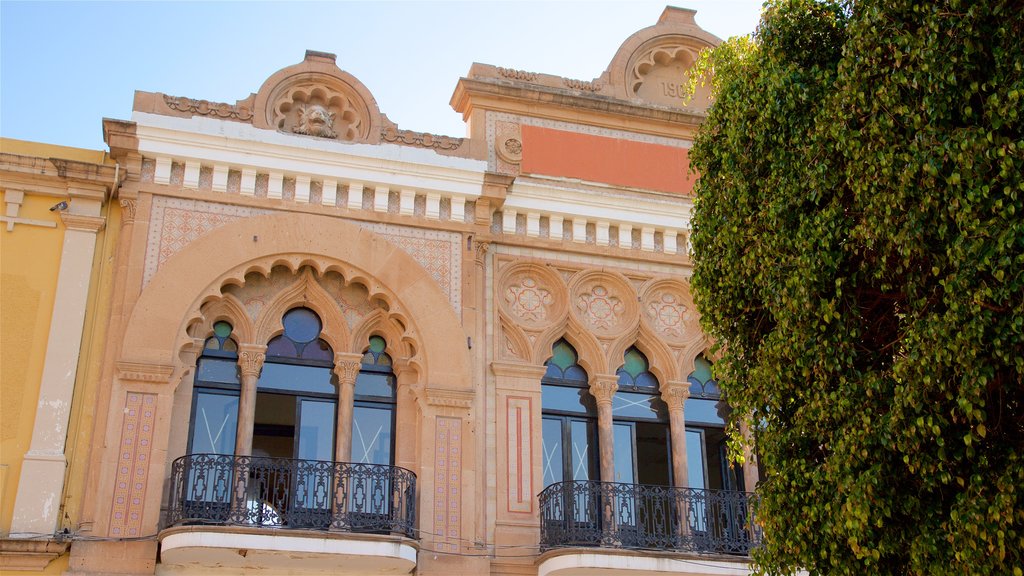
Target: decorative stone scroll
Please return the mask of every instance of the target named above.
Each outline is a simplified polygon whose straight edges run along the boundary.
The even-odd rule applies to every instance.
[[[164,103],[173,110],[197,115],[210,116],[235,120],[248,121],[253,118],[253,112],[249,107],[187,98],[164,95]]]
[[[385,142],[401,144],[441,150],[455,150],[461,147],[465,138],[455,138],[444,135],[438,136],[430,133],[418,132],[407,130],[400,130],[393,126],[384,126],[381,130],[381,139]]]
[[[497,67],[497,71],[502,77],[516,80],[529,81],[533,81],[537,79],[538,73],[508,68]]]

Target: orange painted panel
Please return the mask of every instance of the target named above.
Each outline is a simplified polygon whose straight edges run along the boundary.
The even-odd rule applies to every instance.
[[[689,174],[688,149],[681,148],[524,125],[521,127],[523,144],[522,172],[570,178],[675,193],[690,194],[697,176]]]

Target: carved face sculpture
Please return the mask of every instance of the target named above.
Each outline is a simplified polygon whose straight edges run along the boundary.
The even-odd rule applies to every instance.
[[[298,120],[293,130],[295,133],[330,138],[335,138],[336,134],[333,129],[333,125],[335,114],[319,104],[311,104],[309,105],[301,105],[298,110]]]

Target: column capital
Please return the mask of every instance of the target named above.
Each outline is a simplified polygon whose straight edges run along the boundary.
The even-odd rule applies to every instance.
[[[333,371],[338,378],[341,385],[345,385],[354,386],[357,377],[362,364],[362,355],[354,353],[344,353],[340,352],[334,354],[334,366]]]
[[[594,396],[598,404],[611,404],[614,394],[618,388],[618,376],[614,375],[595,375],[590,378],[589,389],[590,393]]]
[[[121,214],[121,225],[124,226],[134,223],[136,215],[136,200],[133,198],[122,198],[119,200],[122,211]]]
[[[683,411],[686,400],[690,397],[690,388],[688,382],[670,381],[661,387],[661,396],[668,406],[669,411]]]
[[[485,263],[486,255],[490,248],[490,242],[484,241],[474,241],[475,251],[474,249],[475,262],[482,264]]]
[[[242,376],[252,376],[259,377],[265,359],[266,345],[250,344],[239,344],[239,353],[238,364]]]

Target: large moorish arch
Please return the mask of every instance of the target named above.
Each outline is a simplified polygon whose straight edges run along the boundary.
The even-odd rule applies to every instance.
[[[221,286],[232,281],[241,281],[247,271],[271,265],[276,261],[308,264],[322,272],[337,266],[357,274],[374,296],[378,295],[398,307],[409,332],[417,335],[420,364],[430,368],[422,384],[443,382],[446,388],[470,389],[471,384],[465,332],[449,300],[434,280],[412,257],[380,235],[345,221],[310,214],[263,215],[237,220],[199,238],[168,260],[148,284],[132,310],[121,346],[121,361],[174,365],[181,345],[191,340],[186,333],[187,323],[200,316],[200,306],[211,297],[219,297]]]

